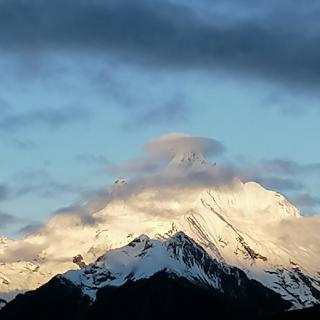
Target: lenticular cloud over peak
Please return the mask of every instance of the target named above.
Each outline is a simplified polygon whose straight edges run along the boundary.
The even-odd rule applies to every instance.
[[[175,162],[174,159],[186,157],[188,153],[196,155],[206,161],[204,157],[218,156],[225,151],[223,144],[217,140],[211,138],[191,136],[191,135],[183,133],[169,133],[159,136],[161,137],[150,139],[142,148],[142,154],[140,157],[131,159],[118,165],[107,167],[108,171],[118,175],[123,175],[127,174],[132,175],[133,173],[147,175],[161,172],[171,161]]]
[[[180,154],[187,152],[194,152],[203,154],[206,156],[216,155],[220,155],[224,151],[224,147],[221,142],[211,138],[198,137],[192,136],[188,134],[182,133],[170,133],[162,135],[158,138],[152,139],[144,146],[144,150],[149,157],[153,159],[172,159],[175,155]]]

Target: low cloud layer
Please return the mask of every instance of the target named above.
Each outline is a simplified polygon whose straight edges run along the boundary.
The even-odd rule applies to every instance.
[[[319,164],[315,163],[302,165],[296,162],[279,159],[262,161],[254,165],[246,165],[240,166],[231,162],[227,165],[223,165],[218,157],[225,153],[225,147],[220,141],[210,138],[196,137],[181,133],[171,133],[149,140],[142,148],[142,153],[141,157],[129,160],[116,166],[112,165],[103,157],[89,157],[85,155],[79,156],[78,160],[91,163],[105,164],[110,175],[128,177],[128,184],[124,178],[110,186],[93,192],[66,184],[62,184],[49,179],[45,172],[28,172],[20,176],[21,181],[29,181],[29,185],[21,185],[16,191],[20,195],[31,192],[40,192],[41,196],[53,196],[58,192],[71,192],[79,195],[78,202],[56,211],[53,215],[75,217],[84,225],[93,225],[99,222],[92,214],[106,207],[108,203],[114,199],[125,200],[147,189],[159,191],[159,196],[167,191],[188,188],[213,188],[219,186],[228,186],[232,187],[235,180],[239,179],[243,181],[256,181],[269,189],[284,193],[292,201],[301,208],[306,208],[308,213],[313,213],[320,204],[318,197],[310,194],[306,184],[309,179],[301,179],[319,174]],[[19,233],[28,233],[36,229],[40,226],[28,223]],[[211,157],[216,164],[206,160],[204,156]]]
[[[301,164],[292,160],[282,159],[267,159],[257,163],[241,164],[231,162],[227,165],[223,165],[218,161],[218,167],[204,167],[205,171],[210,171],[209,174],[193,173],[193,179],[191,179],[191,174],[185,179],[181,177],[181,184],[196,180],[197,182],[207,186],[211,184],[216,184],[215,180],[228,182],[236,177],[244,181],[254,181],[260,183],[266,188],[279,191],[289,195],[293,192],[300,193],[306,192],[309,177],[320,175],[320,163]],[[135,176],[147,175],[151,176],[162,171],[175,156],[190,151],[202,154],[207,157],[219,160],[219,156],[225,153],[225,146],[220,142],[210,138],[196,137],[190,136],[180,133],[170,133],[157,138],[152,139],[143,146],[143,155],[138,158],[130,160],[117,166],[108,166],[109,173],[132,176],[132,172],[136,174]],[[216,175],[219,171],[220,177],[217,179]],[[164,180],[171,180],[168,176]],[[158,176],[159,185],[161,180]],[[225,175],[225,180],[221,175]]]
[[[298,247],[303,247],[306,252],[313,252],[315,257],[320,256],[320,216],[313,216],[311,217],[304,217],[301,219],[292,219],[280,221],[278,225],[273,231],[277,236],[290,250],[294,250]]]
[[[64,213],[77,215],[85,222],[94,223],[90,215],[98,208],[103,208],[113,197],[127,198],[147,188],[162,190],[173,188],[208,187],[231,185],[236,178],[245,181],[254,181],[262,184],[265,188],[283,193],[302,209],[307,208],[307,213],[314,212],[320,203],[316,197],[310,195],[307,184],[310,176],[320,175],[320,165],[316,163],[306,164],[299,164],[298,162],[281,159],[264,160],[254,164],[240,165],[231,161],[228,165],[223,165],[219,160],[219,156],[226,152],[223,144],[215,139],[200,137],[195,137],[181,133],[170,133],[150,140],[142,147],[142,157],[129,160],[117,166],[108,165],[107,170],[110,174],[130,177],[127,185],[115,185],[108,189],[102,190],[95,195],[94,199],[84,206],[78,207],[72,207],[68,210],[64,209]],[[194,152],[200,155],[200,162],[205,161],[200,166],[190,167],[179,166],[179,162],[187,152]],[[201,157],[203,155],[217,160],[217,164],[211,164]]]
[[[139,197],[144,190],[153,190],[152,196],[146,208],[142,201],[136,209],[159,218],[174,214],[174,210],[170,206],[166,209],[155,205],[156,201],[171,201],[173,196],[180,195],[181,201],[190,192],[199,192],[199,188],[210,188],[221,187],[236,188],[240,185],[236,182],[239,177],[243,179],[255,176],[255,180],[262,183],[266,188],[268,183],[272,184],[272,189],[277,186],[275,190],[298,191],[298,196],[289,198],[304,209],[320,205],[320,199],[304,191],[304,187],[297,177],[301,175],[319,173],[319,164],[311,164],[303,165],[296,162],[278,159],[274,160],[265,160],[249,168],[232,165],[225,166],[219,163],[211,164],[202,158],[191,158],[196,161],[195,167],[178,163],[174,163],[168,166],[155,168],[150,172],[150,167],[146,167],[145,163],[159,162],[166,164],[178,155],[186,153],[192,157],[194,152],[200,154],[202,153],[215,158],[222,154],[225,150],[223,144],[215,139],[192,136],[180,133],[170,133],[151,140],[144,145],[142,158],[146,161],[139,169],[140,175],[134,176],[127,182],[123,179],[118,179],[116,183],[106,188],[93,192],[86,201],[57,210],[48,224],[42,224],[30,221],[24,221],[24,225],[19,231],[20,235],[38,234],[44,239],[42,243],[28,241],[33,238],[26,237],[23,241],[18,241],[5,250],[0,260],[7,262],[13,262],[19,259],[31,260],[58,241],[61,236],[61,228],[79,228],[79,232],[89,229],[93,232],[101,227],[100,223],[110,225],[115,217],[103,217],[96,213],[107,206],[114,200],[128,201],[128,206],[132,197]],[[318,233],[320,222],[320,215],[312,217],[306,217],[278,220],[272,225],[261,225],[262,231],[267,227],[269,233],[286,248],[293,249],[297,246],[301,246],[317,254],[319,250],[320,239]],[[0,212],[0,228],[19,222],[15,217]],[[91,158],[86,156],[79,158],[89,162],[98,160],[104,162],[105,158]],[[118,167],[129,169],[130,161]],[[296,185],[291,185],[291,181],[295,181]],[[185,189],[186,193],[181,190]]]
[[[29,243],[26,241],[18,241],[16,242],[6,249],[4,251],[0,258],[0,262],[10,263],[11,262],[15,262],[19,260],[26,261],[31,261],[40,254],[43,249],[47,247],[47,245],[43,244]]]

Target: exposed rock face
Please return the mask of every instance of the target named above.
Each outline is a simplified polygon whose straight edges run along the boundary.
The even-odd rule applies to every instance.
[[[86,267],[86,263],[85,263],[81,254],[77,255],[73,258],[73,263],[77,264],[79,267],[80,268],[84,268]]]

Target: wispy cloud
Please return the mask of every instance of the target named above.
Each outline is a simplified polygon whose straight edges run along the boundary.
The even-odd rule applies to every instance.
[[[14,216],[4,212],[0,211],[0,228],[3,229],[10,225],[16,224],[16,223],[20,221],[20,219]]]
[[[74,123],[81,122],[85,122],[90,118],[90,113],[85,108],[80,107],[64,106],[66,107],[54,108],[47,108],[45,107],[37,109],[32,109],[23,113],[9,114],[5,116],[0,119],[0,130],[5,132],[12,131],[16,131],[28,127],[43,126],[49,129],[57,129],[69,124]]]
[[[307,207],[312,207],[312,206],[320,204],[320,197],[316,197],[306,193],[298,195],[295,199],[294,197],[293,201],[298,205],[299,205]]]
[[[44,223],[36,222],[30,222],[28,223],[19,229],[17,233],[20,235],[25,236],[31,234],[40,230],[44,225]]]
[[[300,208],[301,208],[304,213],[312,215],[315,214],[319,214],[320,210],[319,211],[320,203],[320,197],[318,196],[314,196],[314,195],[307,192],[303,192],[305,193],[298,193],[298,194],[291,197],[290,198],[290,199],[294,204]]]
[[[292,160],[284,159],[267,159],[254,164],[247,164],[238,169],[239,171],[239,176],[246,181],[255,181],[261,184],[267,188],[276,190],[287,193],[295,191],[300,193],[307,190],[308,181],[311,177],[320,176],[320,164],[316,163],[302,164]]]
[[[8,198],[10,192],[9,191],[9,187],[5,184],[0,184],[0,201],[5,200]]]
[[[175,126],[178,124],[185,123],[189,120],[190,110],[184,98],[180,96],[177,96],[160,105],[154,107],[150,106],[145,110],[137,110],[138,114],[135,116],[127,117],[124,125],[124,129],[136,129],[137,126],[152,127],[159,126],[164,127]]]
[[[111,161],[106,157],[103,155],[98,155],[86,153],[84,153],[76,155],[75,160],[87,165],[92,166],[92,165],[96,166],[103,167],[110,165],[112,165]]]
[[[263,170],[268,173],[273,172],[271,173],[277,174],[288,175],[305,174],[307,173],[312,174],[316,172],[320,174],[320,163],[301,164],[296,162],[292,160],[282,159],[275,159],[271,160],[268,160],[262,161],[260,165]]]
[[[45,170],[29,170],[18,173],[12,181],[11,190],[11,197],[15,198],[32,194],[36,195],[43,198],[53,198],[58,197],[65,194],[73,194],[79,196],[80,198],[89,194],[88,188],[84,186],[75,185],[68,183],[59,181],[55,179]]]
[[[266,188],[273,190],[277,190],[283,192],[292,191],[303,190],[305,187],[302,182],[298,181],[297,179],[281,177],[276,177],[271,174],[271,176],[266,176],[265,173],[261,173],[261,176],[250,176],[250,177],[245,179],[245,180],[257,182],[261,184]]]

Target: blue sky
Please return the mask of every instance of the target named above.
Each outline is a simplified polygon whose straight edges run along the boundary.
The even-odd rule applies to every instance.
[[[253,1],[244,1],[242,8],[232,1],[141,1],[135,6],[129,1],[98,1],[92,2],[58,1],[55,7],[48,1],[1,1],[0,10],[5,18],[0,23],[0,113],[0,234],[18,237],[38,223],[46,220],[59,208],[83,201],[117,177],[106,168],[140,156],[143,145],[151,139],[172,132],[183,132],[193,136],[215,138],[227,148],[224,154],[212,160],[255,171],[252,178],[288,196],[307,214],[314,214],[320,211],[319,177],[320,173],[319,128],[320,108],[318,55],[320,47],[316,42],[320,32],[314,13],[320,10],[316,3],[302,9],[298,2],[293,5],[287,1],[271,2],[267,6],[258,8]],[[26,5],[28,9],[22,19],[18,19]],[[281,12],[287,12],[280,20]]]

